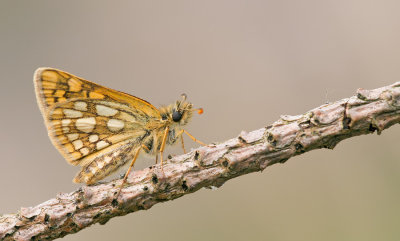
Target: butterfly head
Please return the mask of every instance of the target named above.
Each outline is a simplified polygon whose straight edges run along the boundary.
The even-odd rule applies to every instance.
[[[163,119],[164,120],[168,120],[173,124],[182,125],[186,125],[190,120],[194,111],[198,111],[198,114],[202,114],[204,109],[200,108],[194,109],[192,103],[186,101],[187,97],[186,94],[182,94],[182,99],[177,101],[173,104],[161,109],[161,115]]]

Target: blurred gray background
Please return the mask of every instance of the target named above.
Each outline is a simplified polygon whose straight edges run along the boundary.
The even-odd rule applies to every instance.
[[[51,144],[35,99],[32,78],[35,69],[42,66],[55,67],[115,89],[130,93],[147,100],[157,106],[173,102],[184,92],[195,105],[203,107],[206,113],[196,116],[187,130],[204,142],[216,142],[235,137],[243,130],[249,131],[269,125],[284,114],[294,115],[303,113],[328,101],[334,101],[354,95],[357,88],[374,89],[400,80],[400,1],[333,0],[207,1],[27,1],[1,0],[0,5],[0,108],[1,158],[0,163],[1,213],[13,213],[24,207],[36,205],[53,197],[60,192],[71,192],[80,187],[71,181],[78,169],[69,165]],[[230,181],[217,190],[202,190],[174,201],[156,205],[151,209],[112,219],[105,226],[95,225],[76,234],[67,236],[65,240],[273,240],[400,240],[400,171],[399,146],[400,126],[394,126],[380,136],[372,135],[358,137],[343,141],[333,150],[317,150],[291,159],[283,165],[274,165],[262,173],[249,174]],[[137,168],[143,168],[154,163],[152,159],[140,158]],[[180,148],[168,148],[166,153],[180,153]],[[198,146],[187,139],[188,147]]]

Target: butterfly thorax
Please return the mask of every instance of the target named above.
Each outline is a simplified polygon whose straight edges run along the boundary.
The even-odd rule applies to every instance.
[[[156,154],[160,150],[163,137],[166,129],[168,128],[168,132],[166,142],[166,144],[171,145],[175,143],[178,138],[177,134],[182,130],[182,127],[186,125],[190,120],[192,116],[192,109],[193,105],[190,103],[183,100],[181,101],[177,101],[170,105],[162,107],[159,109],[161,117],[160,125],[156,127],[152,126],[151,128],[149,125],[149,134],[144,140],[144,144],[148,148],[144,151],[150,154]]]

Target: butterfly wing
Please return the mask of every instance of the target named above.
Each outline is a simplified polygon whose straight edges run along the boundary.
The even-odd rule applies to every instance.
[[[101,99],[106,100],[114,100],[115,102],[124,103],[135,109],[139,109],[148,116],[161,117],[158,109],[145,100],[139,98],[122,92],[107,88],[92,82],[78,77],[63,71],[52,68],[40,68],[35,71],[34,80],[36,95],[38,103],[43,115],[46,115],[46,109],[56,103],[67,101],[68,99],[79,98]]]
[[[133,96],[107,88],[58,70],[46,68],[37,70],[34,79],[36,90],[37,99],[48,129],[49,136],[55,146],[68,162],[74,165],[80,164],[83,168],[73,181],[91,183],[103,178],[123,165],[127,160],[132,158],[132,152],[140,146],[142,140],[151,134],[146,126],[148,122],[156,123],[160,118],[159,112],[154,106],[143,100]]]
[[[116,144],[131,139],[138,142],[147,135],[149,131],[145,128],[145,117],[133,112],[136,109],[131,109],[119,103],[93,99],[79,98],[55,104],[46,114],[47,118],[49,136],[52,139],[53,143],[64,157],[73,165],[79,165],[84,166],[93,159],[92,155],[101,155],[104,149],[113,149]]]
[[[92,184],[104,178],[109,175],[127,162],[132,160],[134,156],[135,149],[138,148],[138,144],[127,140],[114,145],[113,148],[106,149],[99,155],[94,155],[92,160],[82,167],[80,171],[73,180],[76,183],[81,183]]]

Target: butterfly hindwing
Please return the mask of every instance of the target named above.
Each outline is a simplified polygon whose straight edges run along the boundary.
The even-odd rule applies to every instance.
[[[81,183],[92,184],[102,179],[110,174],[115,171],[122,166],[127,162],[132,160],[135,152],[139,146],[139,144],[130,140],[126,140],[117,144],[112,147],[114,148],[104,149],[100,155],[96,155],[92,156],[91,160],[85,164],[75,177],[73,181],[77,183]]]

